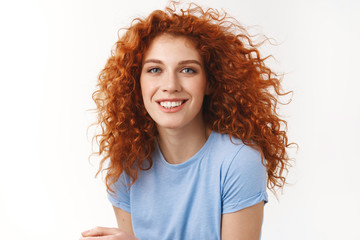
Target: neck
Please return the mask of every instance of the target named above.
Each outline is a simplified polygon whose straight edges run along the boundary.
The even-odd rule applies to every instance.
[[[162,153],[166,161],[172,164],[179,164],[185,162],[198,152],[202,148],[211,132],[211,130],[207,128],[202,121],[202,124],[194,126],[190,126],[180,129],[170,129],[158,128],[159,136],[158,142]]]

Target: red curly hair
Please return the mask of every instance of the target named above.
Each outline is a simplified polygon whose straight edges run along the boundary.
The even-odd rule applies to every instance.
[[[210,95],[205,96],[203,107],[204,123],[214,131],[228,134],[232,137],[240,138],[244,143],[257,149],[262,153],[263,162],[267,169],[268,188],[272,190],[276,187],[282,187],[286,182],[284,174],[290,165],[286,150],[289,145],[285,130],[286,122],[278,117],[277,110],[278,96],[288,94],[281,91],[280,80],[274,72],[264,64],[266,58],[261,58],[257,45],[253,43],[245,29],[232,18],[213,9],[204,10],[195,4],[190,4],[187,9],[176,10],[177,2],[173,2],[163,11],[157,10],[153,12],[145,19],[135,19],[125,33],[116,43],[111,56],[108,60],[98,79],[98,90],[94,92],[93,98],[97,106],[98,114],[98,123],[101,127],[102,132],[95,137],[99,145],[99,155],[103,156],[98,173],[102,170],[106,170],[106,186],[110,190],[112,185],[123,171],[129,175],[134,183],[137,179],[139,170],[146,170],[151,168],[152,162],[150,155],[154,150],[157,131],[156,125],[146,111],[143,103],[139,80],[142,66],[142,59],[152,40],[157,36],[164,33],[180,36],[185,36],[194,42],[204,62],[207,78],[213,91]],[[108,167],[103,166],[109,160]]]

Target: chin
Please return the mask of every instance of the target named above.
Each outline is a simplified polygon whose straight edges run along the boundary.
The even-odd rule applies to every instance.
[[[170,129],[175,129],[182,128],[178,125],[171,124],[167,125],[158,125],[160,124],[156,125],[159,127],[157,128]]]
[[[174,122],[168,122],[166,123],[158,123],[157,126],[158,128],[169,129],[177,129],[182,127],[182,124]]]

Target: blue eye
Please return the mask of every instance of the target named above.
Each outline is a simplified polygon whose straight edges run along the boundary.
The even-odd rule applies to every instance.
[[[146,72],[153,73],[157,73],[161,72],[160,68],[152,68],[150,69]]]
[[[186,68],[182,69],[182,72],[187,73],[196,73],[196,71],[194,69],[190,68]]]

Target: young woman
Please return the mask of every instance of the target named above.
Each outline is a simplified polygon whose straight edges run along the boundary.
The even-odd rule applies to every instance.
[[[281,95],[279,78],[264,64],[263,59],[243,28],[234,21],[212,9],[206,11],[195,5],[176,11],[175,6],[164,11],[155,11],[144,19],[137,19],[119,40],[113,53],[99,77],[99,89],[93,94],[99,113],[99,122],[103,132],[97,136],[103,158],[100,169],[105,169],[109,200],[113,205],[119,228],[108,228],[98,227],[82,233],[84,239],[139,239],[143,240],[160,239],[260,239],[264,205],[267,201],[266,188],[283,187],[285,180],[283,173],[288,165],[286,150],[288,144],[286,133],[280,127],[287,124],[276,114],[277,96]],[[104,167],[106,160],[109,165]]]

